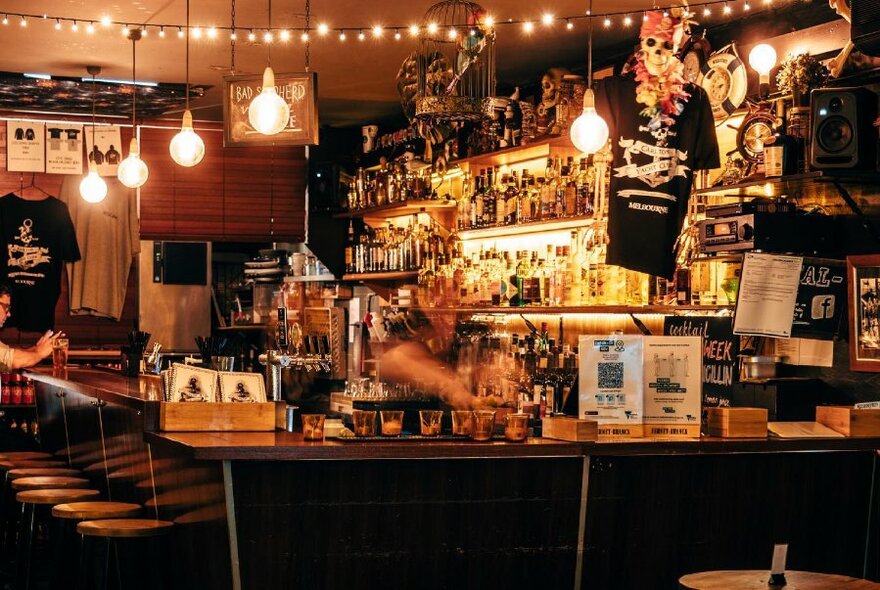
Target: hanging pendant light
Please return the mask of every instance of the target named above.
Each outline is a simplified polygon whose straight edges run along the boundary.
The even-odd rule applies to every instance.
[[[189,35],[190,31],[189,22],[190,5],[188,0],[186,6],[186,107],[183,115],[181,131],[176,134],[170,143],[169,148],[172,159],[178,164],[185,167],[191,167],[197,165],[203,158],[205,154],[205,147],[204,142],[198,134],[193,129],[192,115],[189,109]]]
[[[108,191],[107,183],[97,174],[97,166],[93,158],[88,164],[88,172],[81,182],[79,188],[80,194],[85,201],[89,203],[98,203],[104,200]],[[96,123],[95,100],[95,77],[100,71],[100,67],[94,66],[88,66],[87,71],[92,75],[92,113],[93,117],[92,132],[92,139],[93,153],[95,146],[95,131]]]
[[[591,0],[589,13],[588,48],[588,65],[587,88],[584,95],[583,104],[583,112],[573,123],[570,129],[570,138],[575,147],[584,153],[592,154],[600,150],[606,145],[609,134],[608,125],[595,109],[595,97],[592,88],[592,33],[593,29],[592,4]]]
[[[140,157],[140,150],[137,137],[136,118],[136,99],[137,95],[136,74],[136,59],[135,44],[141,37],[141,30],[131,30],[129,35],[132,42],[132,52],[133,58],[132,67],[133,100],[132,123],[132,138],[130,144],[129,155],[119,165],[117,169],[117,176],[121,183],[130,189],[139,188],[145,184],[150,174],[147,165]]]
[[[290,109],[287,103],[277,92],[275,88],[275,76],[271,64],[269,44],[267,42],[267,59],[269,63],[264,71],[263,76],[262,91],[249,103],[248,118],[251,125],[255,130],[264,135],[274,135],[279,133],[287,126],[290,116]],[[270,32],[272,25],[272,17],[271,0],[268,1],[268,25]]]

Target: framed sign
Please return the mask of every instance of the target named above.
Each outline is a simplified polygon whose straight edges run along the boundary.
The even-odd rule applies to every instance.
[[[263,135],[253,129],[248,120],[248,111],[250,103],[262,90],[263,73],[224,77],[224,147],[239,147],[251,145],[318,145],[317,81],[317,73],[275,73],[276,90],[281,97],[285,99],[290,107],[290,119],[286,128],[276,135],[269,136]]]
[[[847,256],[847,271],[848,281],[850,370],[880,372],[880,297],[880,255]]]

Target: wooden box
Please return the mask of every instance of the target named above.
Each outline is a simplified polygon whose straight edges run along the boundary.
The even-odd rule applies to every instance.
[[[817,406],[816,411],[816,421],[846,436],[857,437],[880,437],[880,409],[858,409],[848,406]]]
[[[160,431],[274,431],[276,423],[275,402],[262,403],[176,402],[160,402],[159,427]]]
[[[708,435],[729,438],[740,438],[767,437],[768,410],[764,408],[730,407],[712,407],[707,409],[708,413]]]
[[[576,442],[596,441],[598,437],[598,424],[595,420],[580,419],[572,417],[545,417],[542,421],[542,438],[548,438]]]

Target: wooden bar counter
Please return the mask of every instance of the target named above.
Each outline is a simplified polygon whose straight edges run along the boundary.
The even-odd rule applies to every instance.
[[[789,567],[877,580],[880,575],[880,503],[878,457],[879,439],[764,439],[574,443],[531,438],[527,443],[426,442],[308,442],[297,433],[158,433],[158,392],[150,378],[132,379],[101,370],[69,369],[64,376],[34,370],[43,444],[81,468],[104,473],[115,501],[138,501],[161,518],[174,520],[174,568],[181,588],[231,589],[318,588],[672,588],[682,574],[715,569],[766,569],[774,543],[788,542]]]

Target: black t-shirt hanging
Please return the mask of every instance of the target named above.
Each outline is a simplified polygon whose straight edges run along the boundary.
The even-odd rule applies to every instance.
[[[55,307],[60,291],[60,274],[65,262],[77,261],[81,258],[73,224],[66,204],[53,197],[35,201],[23,199],[11,193],[0,199],[0,234],[5,251],[0,257],[0,269],[12,288],[13,313],[7,323],[27,331],[42,331],[53,328]]]
[[[720,167],[719,152],[711,106],[704,89],[688,83],[684,90],[690,95],[680,115],[673,117],[675,124],[652,131],[648,127],[649,119],[640,113],[646,106],[635,101],[637,83],[632,75],[602,79],[598,84],[596,92],[596,109],[608,124],[613,156],[609,196],[607,263],[650,274],[672,278],[675,266],[674,245],[683,223],[695,171]]]

